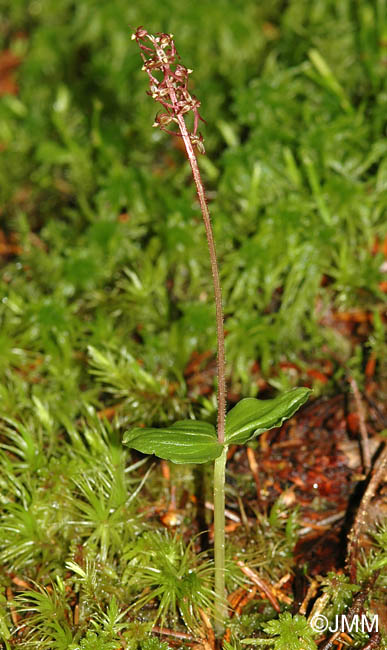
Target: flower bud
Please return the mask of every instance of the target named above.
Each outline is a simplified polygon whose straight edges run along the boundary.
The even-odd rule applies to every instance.
[[[141,26],[137,28],[136,32],[132,34],[131,39],[134,40],[142,40],[146,37],[148,36],[148,32]]]
[[[163,34],[160,39],[160,43],[159,41],[160,47],[164,48],[170,45],[171,40],[169,35],[167,34]]]
[[[199,153],[203,155],[205,154],[205,148],[203,142],[199,140],[196,144],[196,148]]]
[[[184,79],[187,75],[187,69],[183,66],[179,64],[176,66],[175,75],[176,77]]]
[[[192,144],[200,154],[205,154],[205,149],[203,140],[203,136],[200,134],[201,135],[190,134],[190,139]]]
[[[164,127],[168,125],[169,125],[173,118],[172,116],[167,113],[160,113],[156,118],[156,119],[160,126]]]

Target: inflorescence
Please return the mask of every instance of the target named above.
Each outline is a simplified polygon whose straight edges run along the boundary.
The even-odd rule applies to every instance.
[[[172,34],[159,33],[154,36],[150,34],[142,27],[138,27],[132,38],[139,45],[144,63],[143,68],[147,73],[150,81],[150,89],[148,93],[154,99],[162,105],[165,111],[157,114],[153,126],[158,127],[169,134],[181,136],[180,132],[172,131],[167,128],[172,122],[178,124],[184,115],[192,111],[194,117],[193,130],[187,132],[192,144],[200,154],[205,152],[202,135],[198,131],[199,120],[204,121],[199,113],[200,101],[188,91],[188,78],[193,71],[178,63],[179,57],[174,43]],[[158,79],[155,75],[156,70],[162,72],[162,78]],[[150,47],[144,43],[151,43]]]

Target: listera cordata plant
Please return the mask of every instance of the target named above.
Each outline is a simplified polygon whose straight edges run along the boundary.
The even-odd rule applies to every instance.
[[[188,91],[188,80],[192,71],[181,65],[172,35],[163,33],[152,35],[140,26],[131,37],[138,43],[144,64],[143,69],[148,74],[150,85],[149,93],[162,107],[153,125],[168,133],[182,138],[190,165],[205,226],[213,281],[216,315],[217,345],[217,398],[218,402],[217,427],[206,421],[190,420],[178,421],[168,427],[158,428],[133,428],[124,435],[124,443],[143,453],[152,454],[175,463],[205,463],[214,460],[214,545],[215,591],[214,616],[216,628],[221,633],[227,614],[225,587],[225,474],[227,451],[229,444],[245,444],[268,429],[280,426],[282,422],[293,415],[300,406],[306,402],[311,391],[307,388],[294,388],[272,399],[264,400],[244,398],[226,414],[226,386],[223,318],[221,291],[215,246],[209,212],[197,160],[197,153],[205,154],[202,135],[198,131],[199,122],[203,121],[199,113],[200,101]],[[193,118],[193,128],[189,130],[185,120],[190,113]]]

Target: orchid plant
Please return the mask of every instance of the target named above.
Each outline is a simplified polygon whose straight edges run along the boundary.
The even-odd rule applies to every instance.
[[[217,426],[207,421],[190,420],[178,421],[170,426],[161,428],[131,428],[124,436],[124,444],[143,453],[152,454],[175,463],[206,463],[214,460],[214,543],[215,589],[214,618],[217,631],[221,634],[227,614],[227,604],[225,590],[225,473],[228,445],[233,444],[245,444],[268,429],[280,426],[284,421],[292,416],[307,400],[310,392],[309,388],[294,388],[272,399],[264,400],[253,398],[244,398],[226,414],[226,383],[223,314],[221,290],[215,245],[208,207],[196,155],[205,153],[203,138],[198,130],[199,122],[204,121],[199,113],[200,101],[188,90],[188,80],[192,71],[181,64],[172,35],[164,33],[152,35],[140,26],[131,37],[138,43],[143,61],[143,70],[148,74],[150,85],[148,94],[163,107],[152,125],[168,133],[182,138],[190,165],[204,222],[211,265],[216,313],[217,351],[217,399],[218,403]],[[185,120],[190,113],[193,117],[193,129],[189,130]]]

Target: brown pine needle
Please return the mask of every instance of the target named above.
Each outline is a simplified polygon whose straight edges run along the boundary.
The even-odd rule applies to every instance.
[[[254,583],[267,598],[277,612],[280,612],[280,607],[271,587],[261,578],[258,575],[254,570],[248,567],[240,560],[238,560],[237,564],[241,569],[244,574]]]
[[[203,622],[205,630],[204,637],[211,649],[211,650],[215,650],[215,634],[210,619],[206,613],[203,609],[199,608],[199,612]]]
[[[12,582],[18,586],[23,588],[26,589],[31,589],[31,584],[28,582],[16,576],[12,577]]]
[[[19,622],[19,616],[16,611],[15,607],[12,605],[13,597],[14,599],[13,593],[11,587],[7,587],[6,592],[7,601],[10,602],[10,609],[11,619],[14,625],[17,626]]]
[[[261,487],[259,475],[258,464],[255,455],[254,451],[251,447],[247,447],[246,451],[250,469],[252,473],[255,482],[256,488],[258,506],[261,511],[263,506],[261,498]]]

